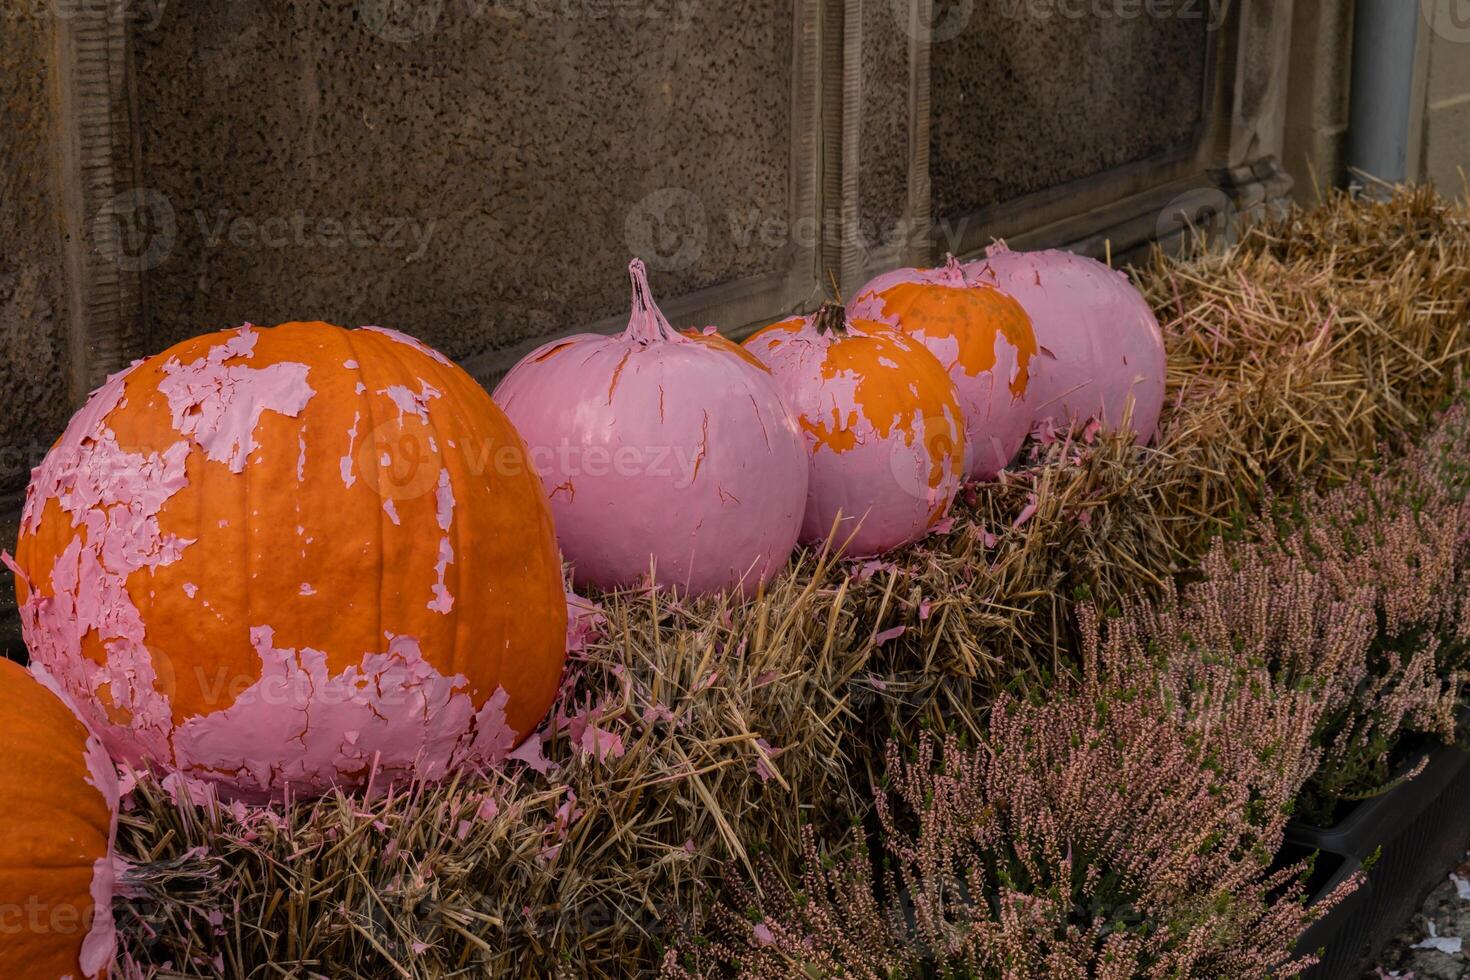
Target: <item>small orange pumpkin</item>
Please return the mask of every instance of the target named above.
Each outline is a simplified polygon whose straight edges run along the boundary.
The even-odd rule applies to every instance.
[[[51,980],[105,977],[114,955],[115,935],[111,906],[114,885],[112,852],[119,794],[114,769],[101,745],[64,701],[16,663],[0,659],[0,835],[0,976],[12,980]]]
[[[18,595],[30,653],[70,695],[116,757],[214,780],[240,798],[309,793],[408,776],[442,776],[452,765],[500,759],[540,721],[559,687],[565,652],[566,604],[550,513],[519,435],[481,387],[455,364],[409,337],[374,327],[348,330],[322,323],[292,323],[269,329],[242,328],[188,340],[115,376],[94,394],[32,477],[16,552]]]

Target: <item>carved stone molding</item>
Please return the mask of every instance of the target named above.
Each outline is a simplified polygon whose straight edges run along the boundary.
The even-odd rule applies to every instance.
[[[141,269],[153,230],[147,227],[153,216],[135,184],[136,153],[132,123],[136,109],[128,50],[131,25],[120,5],[81,5],[68,16],[56,16],[54,33],[60,196],[70,317],[71,401],[79,405],[87,393],[142,352]]]

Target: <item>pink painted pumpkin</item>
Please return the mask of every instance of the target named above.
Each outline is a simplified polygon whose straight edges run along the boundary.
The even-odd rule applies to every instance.
[[[696,594],[735,588],[750,592],[782,569],[795,546],[807,491],[807,468],[801,435],[769,372],[753,356],[715,334],[681,334],[673,330],[652,299],[642,261],[631,262],[632,310],[628,328],[618,336],[583,334],[551,342],[530,353],[504,379],[494,395],[527,442],[551,505],[560,542],[578,583],[609,590],[646,581],[652,565],[655,583]]]
[[[1155,437],[1165,395],[1166,359],[1161,329],[1150,307],[1125,274],[1091,258],[1064,251],[1017,252],[1000,245],[989,250],[986,258],[964,266],[970,282],[992,285],[1014,297],[1030,316],[1038,345],[1028,397],[1039,423],[1048,421],[1064,429],[1095,419],[1110,429],[1121,428],[1131,399],[1131,428],[1141,444]]]
[[[902,268],[879,276],[859,290],[846,309],[851,319],[881,322],[919,340],[942,362],[955,382],[966,423],[969,478],[990,481],[1016,457],[1033,423],[1032,401],[1027,396],[1032,361],[1038,351],[1035,335],[1025,310],[1014,299],[994,287],[968,282],[958,262],[951,255],[944,267],[933,269]]]
[[[811,317],[789,319],[762,329],[744,344],[769,367],[798,418],[810,457],[811,475],[801,539],[814,545],[831,539],[847,556],[860,557],[886,552],[924,537],[948,512],[964,476],[965,432],[957,391],[945,368],[920,342],[880,323],[861,321],[848,326],[842,308],[831,303]]]

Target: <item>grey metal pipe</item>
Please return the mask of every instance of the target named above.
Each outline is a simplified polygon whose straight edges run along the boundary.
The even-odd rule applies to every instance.
[[[1348,145],[1348,166],[1390,183],[1406,180],[1414,82],[1415,56],[1422,5],[1416,0],[1356,0]]]

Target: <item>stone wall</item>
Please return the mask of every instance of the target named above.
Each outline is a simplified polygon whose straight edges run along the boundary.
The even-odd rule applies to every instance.
[[[321,0],[293,5],[244,0],[197,0],[169,5],[159,26],[136,39],[143,180],[171,203],[178,233],[167,257],[148,272],[146,317],[151,348],[234,323],[319,318],[349,325],[379,322],[409,331],[463,362],[618,315],[627,309],[626,262],[635,249],[651,260],[655,290],[668,297],[782,270],[792,261],[787,235],[771,235],[765,225],[788,216],[793,178],[793,3],[652,0],[635,4],[590,0],[418,0]]]
[[[1296,177],[1295,196],[1300,203],[1309,204],[1317,199],[1320,189],[1346,183],[1346,137],[1349,118],[1353,12],[1353,0],[1295,0],[1284,166]]]
[[[951,38],[935,41],[931,56],[932,86],[931,174],[934,216],[949,219],[1151,157],[1192,148],[1204,125],[1206,68],[1211,30],[1218,27],[1207,3],[1175,4],[1167,16],[1147,16],[1142,4],[1118,4],[1114,13],[1068,16],[1064,5],[1016,0],[981,0],[966,25]]]
[[[0,418],[0,512],[7,496],[24,487],[30,468],[60,431],[70,413],[68,305],[54,142],[53,18],[26,4],[6,13],[0,25],[0,103],[5,129],[0,139],[0,389],[5,393]]]
[[[5,392],[0,407],[0,548],[11,548],[16,528],[15,513],[30,470],[61,430],[71,412],[68,307],[54,141],[55,82],[51,58],[55,21],[30,7],[8,12],[0,28],[0,106],[6,127],[0,142],[0,391]],[[8,575],[0,574],[0,655],[20,656],[21,646]]]

